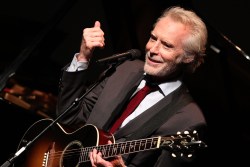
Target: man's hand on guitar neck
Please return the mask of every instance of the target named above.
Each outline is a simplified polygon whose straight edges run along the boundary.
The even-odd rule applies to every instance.
[[[94,149],[93,150],[89,155],[92,166],[93,167],[126,167],[126,165],[125,165],[123,160],[121,156],[117,156],[113,158],[111,159],[113,160],[108,161],[103,159],[102,157],[102,153],[97,151],[98,150]],[[108,144],[112,144],[112,142],[110,141],[108,141]]]

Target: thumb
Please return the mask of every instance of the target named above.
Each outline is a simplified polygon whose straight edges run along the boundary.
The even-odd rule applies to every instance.
[[[101,27],[101,25],[99,21],[95,21],[94,27]]]

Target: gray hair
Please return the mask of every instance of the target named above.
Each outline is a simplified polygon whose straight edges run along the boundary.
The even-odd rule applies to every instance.
[[[164,11],[163,11],[162,15],[158,18],[156,23],[161,19],[165,17],[170,17],[174,20],[179,22],[189,27],[190,27],[191,32],[188,38],[184,41],[182,45],[185,52],[184,56],[194,56],[194,60],[187,65],[187,67],[190,72],[194,72],[199,65],[204,62],[204,58],[206,49],[207,39],[207,29],[205,24],[201,18],[194,12],[190,10],[187,10],[181,7],[177,6],[173,6],[173,7],[168,8]]]

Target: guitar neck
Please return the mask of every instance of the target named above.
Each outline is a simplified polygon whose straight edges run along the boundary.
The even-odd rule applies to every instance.
[[[89,152],[93,150],[94,148],[98,150],[98,151],[102,153],[103,158],[107,158],[117,156],[115,155],[120,155],[133,153],[138,152],[149,150],[157,149],[160,147],[162,139],[162,137],[153,137],[151,138],[142,139],[138,140],[134,140],[130,141],[104,145],[89,147],[84,148],[80,151],[82,151],[80,161],[83,162],[89,161]]]

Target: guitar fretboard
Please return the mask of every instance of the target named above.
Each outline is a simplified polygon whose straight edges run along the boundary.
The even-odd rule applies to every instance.
[[[98,150],[97,151],[101,152],[104,159],[105,158],[112,157],[116,155],[120,155],[132,153],[137,152],[148,150],[156,149],[160,147],[160,145],[161,137],[154,137],[152,138],[143,139],[137,140],[133,140],[131,141],[112,144],[103,145],[99,146],[87,147],[81,149],[81,152],[79,162],[85,162],[90,160],[89,157],[89,152],[93,150],[94,148]]]

